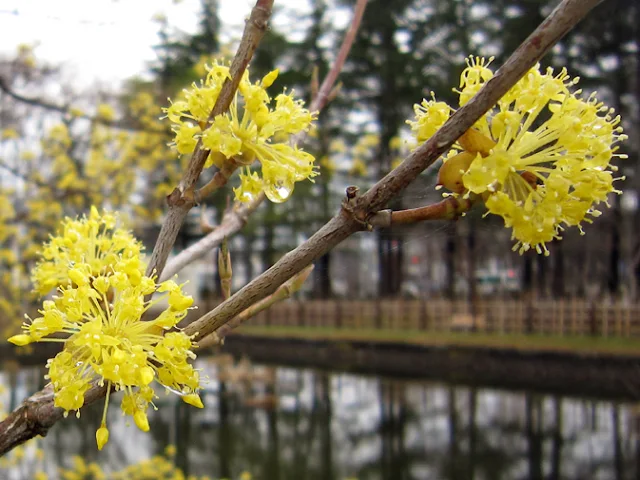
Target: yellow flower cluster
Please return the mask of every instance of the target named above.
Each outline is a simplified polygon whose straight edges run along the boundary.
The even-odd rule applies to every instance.
[[[59,477],[63,480],[83,480],[87,479],[98,480],[105,480],[107,477],[102,468],[97,463],[86,461],[83,457],[75,455],[71,458],[72,464],[70,468],[59,468]],[[48,476],[43,477],[48,479]]]
[[[140,258],[141,246],[129,232],[116,226],[116,215],[105,213],[101,216],[96,208],[92,206],[89,218],[75,219],[65,219],[57,236],[52,237],[42,250],[42,259],[31,272],[34,289],[43,296],[59,286],[77,285],[89,276],[108,276],[116,272],[121,272],[134,282],[139,281],[144,271],[144,266]]]
[[[210,480],[210,476],[185,475],[183,471],[172,462],[171,457],[167,452],[166,456],[157,455],[126,467],[108,475],[100,466],[93,462],[88,462],[83,458],[79,456],[72,457],[72,464],[70,468],[60,468],[59,475],[62,480],[141,480],[153,479],[158,480]],[[251,475],[242,474],[238,480],[251,480]]]
[[[160,455],[156,456],[129,466],[113,474],[110,478],[113,480],[144,480],[148,479],[167,480],[210,480],[210,477],[204,476],[187,475],[169,459]]]
[[[243,201],[249,201],[261,190],[273,202],[279,203],[285,201],[292,193],[295,183],[316,175],[313,156],[289,144],[291,136],[309,129],[316,115],[303,107],[303,101],[294,99],[293,92],[280,94],[275,97],[275,105],[271,106],[272,99],[265,90],[277,79],[278,70],[274,70],[252,85],[247,72],[243,77],[228,113],[217,116],[209,123],[209,116],[215,104],[223,84],[230,76],[228,67],[214,62],[204,81],[184,90],[184,99],[176,101],[164,110],[173,125],[175,148],[182,154],[192,153],[198,140],[211,152],[205,167],[213,165],[220,167],[230,161],[245,168],[241,175],[241,186],[234,189],[236,197]],[[261,164],[261,176],[249,168],[256,160]]]
[[[522,253],[533,247],[538,253],[548,254],[546,243],[559,238],[564,227],[577,226],[582,231],[580,224],[600,215],[594,206],[602,202],[606,204],[609,193],[621,193],[613,187],[615,167],[609,163],[614,157],[627,158],[618,152],[616,144],[626,138],[622,133],[619,116],[591,95],[586,99],[579,98],[580,90],[570,91],[579,79],[571,79],[564,68],[556,75],[551,67],[542,73],[537,65],[529,71],[498,103],[458,140],[457,149],[463,151],[445,158],[446,180],[440,182],[456,194],[481,196],[489,212],[501,216],[516,242],[514,249]],[[447,120],[449,107],[433,98],[416,107],[416,121],[410,123],[418,141],[425,141]],[[462,106],[494,75],[488,67],[491,61],[470,57],[461,77],[458,94]]]
[[[147,410],[155,395],[153,381],[179,394],[186,403],[202,408],[202,403],[198,395],[199,375],[189,362],[195,358],[190,337],[175,327],[184,318],[194,299],[183,294],[180,286],[171,280],[156,285],[155,279],[144,276],[139,256],[140,246],[132,236],[115,227],[115,216],[108,214],[100,216],[94,207],[89,217],[81,220],[66,220],[61,235],[52,238],[43,253],[45,260],[39,264],[37,276],[52,275],[59,288],[52,300],[45,300],[39,316],[24,323],[22,334],[11,337],[9,341],[20,346],[39,341],[64,342],[64,349],[48,362],[49,376],[54,389],[54,404],[66,411],[78,410],[84,405],[84,394],[95,383],[108,386],[101,426],[95,433],[99,450],[107,443],[109,434],[106,424],[107,410],[111,389],[125,392],[120,406],[124,414],[132,416],[137,426],[144,431],[148,430]],[[166,300],[167,307],[154,318],[142,321],[142,317],[155,305]],[[147,300],[155,292],[163,294],[157,299]],[[40,283],[40,291],[44,291],[44,283]]]

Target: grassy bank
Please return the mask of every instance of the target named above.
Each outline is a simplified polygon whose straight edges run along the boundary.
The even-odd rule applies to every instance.
[[[575,336],[569,337],[530,335],[505,335],[482,333],[391,330],[366,330],[323,328],[273,327],[244,325],[235,332],[244,335],[297,338],[313,340],[396,342],[433,346],[463,346],[491,348],[509,348],[527,351],[558,351],[585,354],[596,353],[600,354],[640,356],[640,339],[615,337],[601,338],[602,337]]]

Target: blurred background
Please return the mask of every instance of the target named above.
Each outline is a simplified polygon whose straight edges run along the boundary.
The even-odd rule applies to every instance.
[[[454,222],[433,222],[355,235],[318,261],[313,275],[297,298],[279,305],[239,331],[245,337],[311,335],[319,342],[331,337],[356,350],[347,340],[385,342],[485,346],[582,354],[586,352],[633,357],[639,349],[640,311],[637,304],[640,255],[637,163],[640,149],[640,4],[628,0],[606,0],[542,59],[542,67],[567,68],[587,97],[592,92],[619,113],[628,139],[620,148],[630,158],[618,162],[622,195],[612,195],[600,218],[584,226],[585,236],[573,228],[549,245],[551,256],[511,252],[510,230],[478,208]],[[160,108],[206,74],[205,65],[217,58],[231,58],[252,4],[247,1],[7,1],[0,5],[0,326],[7,335],[39,304],[29,292],[29,272],[37,258],[37,250],[64,217],[86,213],[92,204],[121,212],[122,218],[151,251],[163,217],[164,199],[177,183],[186,160],[170,147],[172,131]],[[151,424],[158,437],[99,460],[105,464],[135,462],[176,443],[179,466],[197,475],[236,476],[246,469],[259,478],[636,478],[640,448],[635,428],[636,380],[600,395],[579,383],[551,391],[544,384],[501,391],[500,371],[479,385],[460,384],[448,377],[406,383],[395,378],[396,372],[368,369],[349,357],[345,364],[256,366],[247,359],[242,378],[262,372],[256,387],[261,401],[223,381],[213,380],[205,411],[191,414],[176,408],[162,431]],[[281,204],[263,203],[240,233],[230,239],[235,291],[311,235],[337,211],[348,184],[366,189],[400,162],[412,147],[407,120],[413,117],[413,105],[434,92],[437,98],[457,107],[455,89],[467,55],[493,56],[496,69],[558,3],[541,0],[386,0],[371,0],[341,76],[339,96],[323,111],[304,148],[316,156],[320,175],[297,186],[291,199]],[[250,67],[253,80],[278,67],[281,74],[270,91],[273,96],[287,87],[309,102],[312,71],[317,67],[321,80],[329,69],[352,16],[354,1],[276,2],[273,21]],[[69,463],[70,451],[89,457],[88,442],[78,445],[76,428],[92,432],[95,422],[83,420],[62,422],[45,441],[49,470]],[[224,190],[193,210],[178,239],[176,253],[203,237],[202,223],[218,223],[239,182],[234,178]],[[212,307],[221,297],[214,251],[186,268],[179,276],[203,308]],[[442,194],[434,189],[438,163],[423,173],[390,207],[399,210],[438,202]],[[8,387],[6,409],[37,387],[40,372],[12,367],[3,374]],[[232,371],[250,350],[234,349],[232,336],[227,345],[236,360],[225,360]],[[29,478],[30,473],[9,468],[15,478]],[[198,445],[187,453],[183,443]]]

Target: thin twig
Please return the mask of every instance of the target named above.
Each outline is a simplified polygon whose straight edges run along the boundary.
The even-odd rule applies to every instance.
[[[238,327],[246,321],[277,303],[291,297],[291,295],[300,289],[315,266],[310,265],[279,287],[274,293],[258,302],[242,312],[215,332],[202,339],[202,341],[198,342],[198,347],[203,348],[215,345],[221,344],[226,336],[234,329]]]
[[[416,208],[396,211],[386,210],[381,210],[369,216],[368,223],[372,226],[378,228],[387,228],[393,225],[410,224],[426,221],[437,220],[453,220],[458,218],[468,212],[475,202],[476,199],[450,196],[434,204]]]
[[[195,199],[196,205],[200,203],[206,198],[219,189],[226,185],[229,179],[239,165],[233,158],[231,158],[224,162],[221,169],[217,171],[209,182],[195,192]]]
[[[354,8],[354,14],[349,28],[342,43],[333,66],[325,78],[317,94],[313,100],[311,107],[312,111],[321,111],[329,101],[329,97],[333,89],[338,76],[342,69],[356,36],[367,4],[367,0],[358,0]]]
[[[232,235],[241,229],[246,223],[249,217],[261,203],[264,199],[264,194],[259,194],[251,202],[244,204],[240,202],[235,202],[232,209],[226,211],[220,224],[215,227],[213,231],[192,245],[182,251],[168,262],[160,277],[160,281],[164,281],[170,278],[196,259],[202,257],[219,245],[224,238]]]
[[[18,102],[52,111],[58,112],[64,115],[69,115],[78,118],[86,119],[96,123],[122,130],[134,132],[143,132],[166,136],[167,132],[166,128],[140,128],[132,126],[129,122],[117,121],[111,121],[100,117],[78,112],[72,114],[72,108],[66,105],[57,104],[38,98],[28,97],[14,91],[8,84],[5,78],[0,76],[0,90]]]

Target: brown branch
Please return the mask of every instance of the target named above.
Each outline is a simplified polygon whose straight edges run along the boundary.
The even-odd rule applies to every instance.
[[[53,395],[50,386],[28,398],[23,404],[0,423],[0,455],[38,435],[45,436],[51,426],[63,416],[63,411],[53,406]],[[193,189],[197,181],[209,152],[202,149],[201,141],[197,146],[179,186],[168,198],[170,207],[152,256],[149,272],[155,271],[160,275],[184,218],[193,204]],[[267,22],[271,14],[273,0],[257,0],[249,18],[237,53],[230,68],[232,79],[225,82],[209,118],[211,120],[217,115],[227,111],[243,74],[267,27]],[[105,396],[105,390],[94,386],[85,395],[85,405]]]
[[[315,266],[310,265],[282,285],[271,295],[254,304],[227,323],[211,334],[205,337],[198,343],[198,347],[203,348],[221,344],[226,336],[234,329],[238,327],[246,321],[277,303],[291,297],[291,295],[300,289]]]
[[[233,158],[232,158],[224,162],[221,168],[217,171],[209,182],[195,192],[195,199],[196,205],[200,203],[212,193],[226,185],[229,179],[239,165]]]
[[[45,436],[50,428],[59,420],[63,418],[64,410],[54,406],[53,395],[53,388],[50,383],[42,390],[29,397],[0,423],[0,457],[15,447],[38,435]],[[94,384],[85,394],[85,405],[90,404],[104,397],[106,393],[106,387],[100,387]]]
[[[224,302],[185,329],[186,334],[195,334],[198,340],[213,332],[252,305],[274,292],[281,285],[350,235],[367,227],[366,222],[368,217],[379,210],[394,196],[431,164],[465,131],[469,128],[514,84],[540,59],[542,55],[600,1],[594,0],[564,0],[521,46],[514,53],[505,64],[471,101],[459,109],[432,138],[412,153],[403,163],[375,185],[364,195],[345,202],[341,211],[307,241],[283,257],[272,267]],[[4,421],[0,423],[0,454],[36,435],[45,435],[50,427],[60,418],[61,412],[53,407],[53,396],[45,390],[31,397]],[[200,171],[192,165],[173,200],[181,199],[187,190],[184,186],[193,187]],[[165,226],[173,220],[176,235],[183,218],[174,213],[173,219],[166,221]],[[105,392],[88,391],[87,404]],[[159,260],[156,254],[156,266],[163,266],[166,258]],[[164,236],[170,250],[172,243],[165,232]],[[259,0],[256,7],[268,3]],[[179,211],[186,214],[188,208]]]
[[[468,212],[476,201],[476,197],[472,198],[466,198],[450,196],[437,203],[421,207],[397,211],[385,210],[378,211],[368,217],[368,222],[371,226],[381,228],[387,228],[393,225],[410,224],[426,221],[435,220],[454,220]]]
[[[354,8],[354,14],[349,28],[342,43],[334,64],[332,68],[323,81],[321,86],[310,107],[311,111],[319,111],[323,109],[329,101],[331,93],[338,76],[342,69],[356,36],[367,4],[367,0],[358,0]]]
[[[174,244],[180,229],[188,212],[195,204],[195,187],[210,151],[204,148],[200,139],[197,144],[184,174],[179,184],[167,198],[169,209],[153,251],[147,270],[147,275],[161,275],[170,252]],[[247,20],[241,41],[229,71],[231,78],[225,81],[207,122],[210,123],[216,116],[224,113],[228,110],[243,75],[259,43],[263,37],[272,11],[273,0],[258,0]]]
[[[168,262],[160,277],[160,281],[164,281],[170,278],[196,259],[201,258],[213,249],[218,246],[223,239],[232,235],[241,229],[246,223],[250,215],[254,212],[264,199],[264,194],[256,196],[250,203],[235,202],[232,208],[224,213],[221,223],[215,227],[213,231],[208,234],[197,242],[182,251]]]

